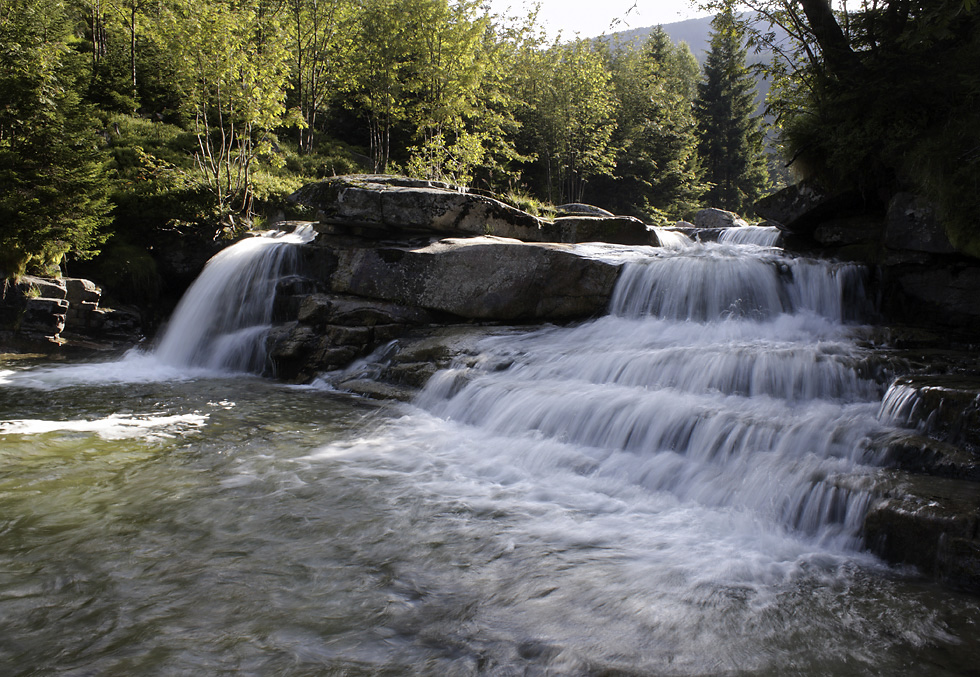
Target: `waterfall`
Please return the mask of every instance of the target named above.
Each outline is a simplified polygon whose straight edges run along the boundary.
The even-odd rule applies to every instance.
[[[265,337],[271,324],[277,282],[297,268],[297,249],[294,245],[309,241],[314,234],[311,226],[303,226],[290,233],[273,231],[241,241],[223,250],[211,259],[180,301],[155,352],[156,358],[162,363],[180,367],[191,367],[238,372],[260,372],[266,362]]]
[[[743,244],[765,246],[770,247],[776,245],[780,237],[780,232],[777,227],[765,226],[743,226],[739,227],[733,227],[724,229],[719,238],[719,242],[727,244]]]
[[[517,339],[489,339],[483,343],[484,359],[436,374],[423,392],[418,403],[441,418],[500,438],[501,464],[525,462],[510,458],[506,449],[533,444],[542,461],[557,468],[571,462],[581,473],[599,481],[670,495],[682,503],[750,512],[776,529],[791,529],[839,547],[856,548],[869,494],[840,479],[870,473],[867,447],[871,435],[885,425],[877,418],[882,387],[869,376],[871,355],[851,338],[849,300],[863,296],[863,271],[859,266],[790,257],[771,247],[755,244],[695,243],[644,250],[646,256],[626,262],[606,317],[572,328],[547,328]]]

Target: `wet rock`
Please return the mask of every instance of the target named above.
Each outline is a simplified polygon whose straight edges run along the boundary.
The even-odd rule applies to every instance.
[[[980,483],[899,473],[892,473],[879,482],[880,497],[873,500],[865,519],[864,527],[866,544],[877,554],[890,562],[914,565],[925,574],[954,585],[980,592],[980,535],[977,528],[980,523]]]
[[[414,326],[430,322],[431,316],[424,311],[370,299],[324,294],[310,294],[296,300],[295,304],[298,308],[297,319],[273,329],[266,340],[274,374],[279,378],[292,381],[309,381],[319,373],[341,369],[357,358],[367,355],[379,346],[403,334]]]
[[[882,465],[897,468],[911,472],[980,482],[980,456],[964,448],[922,435],[912,431],[898,431],[877,436],[868,443],[873,454]]]
[[[980,453],[980,380],[973,376],[963,376],[952,374],[920,375],[898,379],[890,387],[883,402],[881,417],[888,422],[907,427],[938,440]]]

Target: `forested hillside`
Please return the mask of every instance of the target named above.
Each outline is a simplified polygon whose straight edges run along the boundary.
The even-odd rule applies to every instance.
[[[147,255],[160,241],[176,238],[205,240],[233,234],[283,207],[282,199],[305,182],[327,175],[352,172],[402,173],[503,193],[523,207],[583,200],[652,220],[682,217],[698,205],[702,192],[692,105],[701,73],[688,49],[676,46],[659,30],[635,50],[612,50],[587,41],[549,42],[534,17],[490,16],[477,0],[292,0],[272,4],[266,0],[125,0],[0,0],[0,165],[3,273],[12,275],[102,253],[116,262],[151,262]]]
[[[756,154],[760,145],[743,139],[711,144],[723,114],[728,129],[756,138],[759,129],[727,83],[745,83],[744,35],[776,52],[772,73],[779,87],[771,104],[788,153],[802,172],[856,183],[868,192],[913,182],[949,201],[963,198],[976,174],[976,10],[972,0],[868,3],[848,16],[814,18],[801,11],[821,3],[778,0],[752,3],[761,22],[747,27],[742,20],[711,28],[731,34],[725,58],[715,57],[716,84],[712,87],[691,51],[658,27],[633,47],[593,41],[550,42],[534,16],[489,15],[478,0],[85,0],[0,0],[0,272],[6,277],[91,257],[99,251],[110,285],[131,294],[152,294],[159,285],[158,252],[231,236],[283,210],[283,198],[301,185],[322,176],[355,172],[402,173],[496,192],[531,212],[548,203],[584,201],[655,223],[682,218],[723,192],[712,167],[759,167],[755,155],[727,164],[706,155],[711,147]],[[767,184],[754,168],[757,177],[735,192],[729,207],[745,208]],[[832,23],[840,38],[827,42]]]

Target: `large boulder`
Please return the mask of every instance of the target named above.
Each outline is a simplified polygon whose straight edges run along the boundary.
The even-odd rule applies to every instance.
[[[377,241],[423,235],[441,237],[450,236],[487,235],[517,239],[527,242],[554,242],[573,243],[597,241],[630,245],[660,245],[655,232],[638,219],[625,216],[614,216],[605,210],[581,204],[562,205],[555,221],[544,220],[510,206],[488,195],[473,193],[438,182],[383,175],[355,175],[335,177],[304,186],[288,199],[313,210],[318,221],[316,228],[319,232],[334,235],[352,235]]]
[[[699,228],[712,229],[742,227],[749,225],[746,221],[733,212],[715,208],[707,208],[699,210],[695,215],[694,220],[694,225]]]
[[[586,317],[601,313],[606,307],[619,273],[619,265],[591,258],[586,250],[570,244],[525,243],[518,240],[487,236],[461,239],[447,239],[419,247],[401,246],[332,248],[327,255],[335,260],[329,284],[332,292],[377,299],[403,305],[448,313],[462,318],[508,321],[560,321]]]
[[[856,192],[835,193],[827,190],[815,181],[802,181],[761,199],[753,205],[756,215],[771,223],[782,226],[792,232],[809,235],[822,223],[832,218],[838,218],[862,211],[862,200]]]
[[[569,216],[556,218],[553,223],[544,223],[543,229],[549,241],[567,243],[601,242],[628,245],[637,245],[660,246],[660,241],[656,232],[641,221],[633,217],[617,216]]]
[[[494,235],[530,241],[544,241],[546,237],[537,218],[487,196],[471,194],[438,182],[421,181],[390,176],[359,175],[335,177],[304,186],[289,197],[290,202],[304,205],[315,210],[320,232],[353,234],[380,239],[416,234],[439,235]]]

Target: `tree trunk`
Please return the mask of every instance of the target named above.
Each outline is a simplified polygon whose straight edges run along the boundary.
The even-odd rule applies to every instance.
[[[821,50],[827,70],[838,79],[844,80],[862,66],[857,54],[852,50],[848,41],[835,17],[829,0],[799,0],[810,26],[812,32]]]

